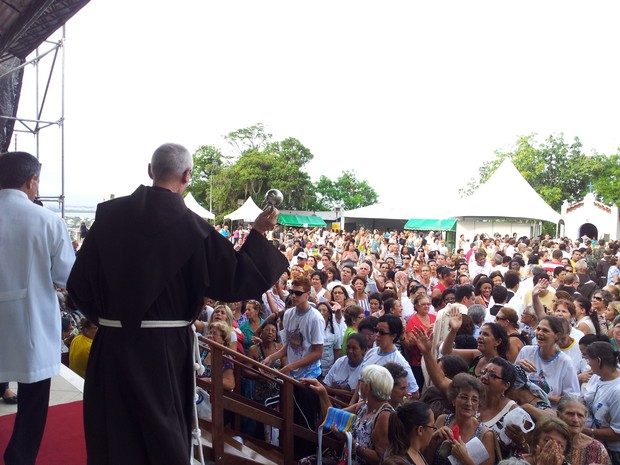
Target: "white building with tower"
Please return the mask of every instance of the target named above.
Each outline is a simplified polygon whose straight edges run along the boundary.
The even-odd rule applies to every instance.
[[[605,239],[606,241],[620,239],[620,220],[618,207],[615,205],[608,206],[596,200],[593,193],[589,192],[581,201],[570,204],[565,200],[561,209],[561,218],[558,224],[558,230],[560,238],[566,236],[573,239],[587,237],[591,239]]]

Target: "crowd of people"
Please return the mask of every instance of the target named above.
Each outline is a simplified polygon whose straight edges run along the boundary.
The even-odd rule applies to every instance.
[[[517,457],[531,464],[558,465],[566,461],[574,465],[620,463],[620,412],[613,408],[620,400],[619,344],[620,340],[620,289],[616,264],[620,242],[541,238],[475,237],[471,242],[461,238],[454,252],[448,251],[437,233],[366,231],[362,228],[351,233],[320,230],[288,229],[269,238],[290,263],[289,269],[262,297],[262,302],[240,302],[240,312],[228,323],[255,359],[264,337],[271,352],[259,359],[306,383],[317,399],[298,391],[301,423],[316,428],[325,412],[328,394],[346,402],[359,419],[353,429],[353,462],[361,464],[390,463],[447,463],[450,454],[462,463],[489,464]],[[261,402],[265,397],[254,389],[243,393]],[[518,427],[515,417],[533,425],[528,429]],[[301,463],[315,463],[311,455]],[[338,462],[340,456],[325,457]],[[391,384],[384,384],[389,372]]]
[[[154,153],[149,169],[154,187],[140,186],[133,195],[103,204],[76,257],[57,220],[27,204],[37,191],[40,163],[22,154],[0,156],[0,163],[27,163],[30,171],[12,168],[1,178],[0,200],[16,204],[15,219],[25,211],[37,222],[40,216],[57,230],[47,249],[39,251],[42,291],[62,311],[41,324],[41,334],[65,352],[65,362],[85,379],[85,426],[89,463],[181,463],[190,449],[193,338],[195,332],[299,381],[294,390],[295,422],[316,431],[331,404],[330,396],[344,402],[357,419],[352,428],[352,461],[357,464],[391,463],[489,465],[505,460],[533,465],[620,464],[620,315],[620,242],[480,235],[468,240],[462,235],[450,251],[440,233],[356,230],[351,232],[273,227],[278,214],[275,208],[262,213],[251,228],[213,227],[187,211],[180,196],[190,182],[192,165],[190,152],[175,144],[165,144]],[[19,381],[17,394],[2,383],[4,401],[28,406],[17,416],[43,417],[41,394],[49,391],[49,378],[57,373],[56,354],[48,350],[38,356],[50,360],[44,371],[36,371],[41,360],[14,360],[15,367],[0,370],[5,381]],[[224,357],[223,388],[230,390],[239,384],[246,398],[275,407],[280,386],[247,369],[237,381],[231,358]],[[5,457],[7,463],[25,463],[12,458],[30,442],[40,441],[45,417],[38,419],[36,438],[26,437],[18,421]],[[4,302],[30,298],[7,279],[29,278],[3,267]],[[246,420],[243,432],[277,444],[277,430]],[[315,463],[315,444],[299,440],[294,449],[302,463]],[[2,315],[4,343],[21,344],[11,332],[15,309]],[[206,349],[201,355],[205,381],[212,382],[212,354]],[[25,315],[37,315],[38,303],[24,300]],[[340,451],[330,451],[324,462],[341,460]],[[14,237],[10,224],[0,222],[6,236]],[[63,254],[54,276],[55,250]],[[165,403],[171,408],[155,410],[146,407]],[[59,326],[54,332],[45,331],[44,324]],[[149,380],[153,372],[160,378],[154,386]],[[142,434],[144,427],[154,432],[148,438]]]

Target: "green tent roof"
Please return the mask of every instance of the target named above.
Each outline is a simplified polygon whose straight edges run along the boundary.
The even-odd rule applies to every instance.
[[[457,220],[453,218],[441,219],[422,219],[412,218],[405,224],[404,228],[411,230],[436,231],[456,231],[456,226]]]
[[[312,215],[312,216],[297,215],[285,214],[280,214],[277,223],[285,226],[304,227],[326,227],[327,225],[321,217]]]

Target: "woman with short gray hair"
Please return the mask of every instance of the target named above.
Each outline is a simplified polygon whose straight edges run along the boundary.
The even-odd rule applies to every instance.
[[[571,447],[566,458],[571,465],[590,465],[591,463],[611,465],[611,461],[608,452],[602,443],[595,439],[587,435],[583,432],[588,413],[586,405],[579,397],[573,396],[562,396],[557,406],[557,416],[567,424],[572,436]]]
[[[393,386],[393,379],[388,370],[382,366],[374,365],[368,365],[362,369],[360,379],[361,401],[344,409],[357,415],[356,421],[351,430],[353,437],[352,456],[352,464],[379,464],[388,446],[388,425],[390,413],[394,410],[389,402]],[[319,396],[324,416],[328,410],[331,405],[326,388],[317,379],[300,379],[305,384]],[[313,463],[314,457],[308,457],[299,462],[303,464]]]

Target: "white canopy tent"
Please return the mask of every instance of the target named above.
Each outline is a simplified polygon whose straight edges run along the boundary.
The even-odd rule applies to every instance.
[[[204,219],[214,219],[215,215],[211,212],[200,205],[195,199],[191,193],[189,193],[184,197],[185,204],[190,210],[197,214]]]
[[[230,213],[223,218],[233,220],[242,220],[248,222],[253,222],[256,218],[262,211],[255,203],[251,197],[249,197],[242,206],[236,210]]]
[[[513,235],[531,237],[536,236],[542,233],[542,221],[547,221],[555,224],[559,223],[560,215],[549,206],[537,193],[516,168],[510,159],[505,159],[496,172],[469,197],[454,204],[450,210],[450,216],[458,219],[456,233],[457,237],[462,235],[468,240],[482,233],[492,236],[497,234],[502,235]]]
[[[557,224],[561,216],[549,206],[538,194],[515,167],[511,160],[507,158],[486,182],[480,186],[471,196],[455,204],[449,216],[457,218],[472,217],[494,219],[519,219],[548,221]]]

